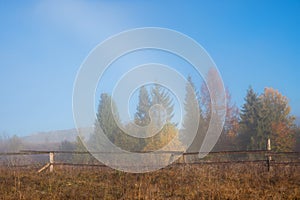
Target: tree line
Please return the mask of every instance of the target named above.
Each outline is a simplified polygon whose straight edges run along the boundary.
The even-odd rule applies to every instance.
[[[174,115],[174,103],[169,91],[160,85],[156,84],[149,88],[144,86],[139,89],[138,102],[134,116],[134,123],[140,126],[145,126],[150,124],[150,120],[155,120],[152,126],[159,125],[161,118],[166,119],[165,124],[158,134],[149,138],[136,138],[126,134],[119,128],[116,120],[120,119],[112,113],[112,105],[116,111],[116,105],[110,95],[106,93],[102,94],[100,99],[94,133],[91,136],[89,142],[95,145],[101,145],[101,138],[97,138],[99,129],[101,128],[110,141],[120,148],[130,151],[152,151],[160,149],[171,141],[175,137],[173,144],[169,146],[170,150],[177,150],[184,149],[185,132],[189,131],[189,124],[195,117],[199,117],[199,122],[197,134],[192,144],[186,151],[198,151],[208,128],[209,123],[211,116],[211,93],[206,86],[210,81],[214,81],[216,71],[212,70],[207,74],[209,82],[203,83],[197,88],[190,75],[187,79],[189,84],[186,87],[186,91],[184,106],[186,113],[183,119],[183,126],[178,128],[178,124],[172,122]],[[300,151],[299,146],[299,128],[295,123],[295,117],[291,115],[291,109],[287,97],[283,96],[279,91],[272,88],[266,88],[262,94],[257,94],[250,86],[244,99],[244,103],[240,109],[232,102],[230,92],[226,88],[226,117],[223,130],[219,139],[213,151],[228,150],[265,150],[267,138],[270,138],[272,142],[272,149],[276,151],[291,151],[295,150]],[[164,112],[156,111],[152,113],[152,119],[150,119],[149,111],[152,105],[161,104],[165,108]],[[126,130],[134,130],[129,123]],[[198,106],[196,110],[194,106]],[[150,126],[149,129],[154,128]]]
[[[207,85],[214,83],[218,86],[214,78],[217,72],[211,69],[207,75],[207,82],[195,84],[190,76],[187,78],[188,84],[186,85],[183,122],[181,126],[174,122],[175,111],[174,110],[174,102],[170,92],[159,84],[154,84],[151,86],[142,86],[138,91],[138,101],[134,115],[133,122],[140,127],[148,126],[147,131],[152,132],[157,127],[162,127],[156,135],[146,138],[139,138],[131,136],[125,133],[118,125],[122,123],[118,115],[116,103],[108,93],[101,94],[94,126],[94,132],[85,140],[88,146],[97,150],[97,147],[102,145],[102,138],[99,134],[100,128],[108,139],[119,148],[129,151],[154,151],[162,148],[168,145],[168,149],[163,150],[182,150],[187,148],[187,151],[194,152],[198,152],[208,128],[212,110],[212,106],[211,93],[215,91],[208,91]],[[244,102],[240,109],[232,101],[230,93],[227,88],[225,94],[226,102],[226,117],[221,135],[213,150],[214,151],[247,150],[265,150],[267,138],[271,138],[273,151],[300,151],[300,129],[295,122],[295,118],[291,113],[291,109],[287,97],[283,96],[278,90],[271,88],[265,88],[263,93],[259,94],[250,86],[244,98]],[[5,140],[0,138],[1,148],[6,151],[15,151],[22,147],[22,140],[16,136]],[[87,151],[79,136],[75,142],[63,141],[59,146],[59,150],[68,151]],[[187,139],[185,136],[189,133],[192,121],[198,116],[199,120],[196,137],[188,148],[183,145]],[[68,156],[68,159],[77,162],[86,161],[90,159],[85,155],[80,155]],[[128,130],[136,131],[132,123],[122,124]],[[165,109],[149,109],[156,105],[160,105]]]

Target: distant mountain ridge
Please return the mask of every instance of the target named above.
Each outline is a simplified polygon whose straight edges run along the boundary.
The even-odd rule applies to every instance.
[[[22,138],[23,142],[28,143],[36,144],[37,143],[59,143],[66,140],[72,142],[74,142],[75,141],[78,134],[77,135],[77,130],[74,128],[75,129],[59,130],[44,132],[40,132],[34,133],[28,136],[25,136]]]

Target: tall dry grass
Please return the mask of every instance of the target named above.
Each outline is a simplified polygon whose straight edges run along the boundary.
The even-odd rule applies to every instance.
[[[38,174],[34,169],[0,168],[0,199],[81,199],[141,199],[145,200],[156,199],[300,199],[300,166],[273,166],[269,173],[263,163],[256,164],[233,164],[203,165],[174,165],[164,169],[154,172],[142,174],[132,174],[116,171],[108,168],[90,167],[60,167],[56,166],[54,173],[45,172]]]

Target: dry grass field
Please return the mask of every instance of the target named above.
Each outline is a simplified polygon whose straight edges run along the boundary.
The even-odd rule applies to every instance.
[[[176,165],[154,172],[142,174],[133,174],[116,171],[108,168],[92,167],[64,167],[55,166],[55,171],[52,173],[45,171],[39,174],[33,169],[0,168],[0,200],[13,199],[28,199],[32,200],[39,199],[104,199],[210,199],[300,199],[300,166],[274,166],[269,173],[263,163],[259,164],[233,164],[203,165]]]

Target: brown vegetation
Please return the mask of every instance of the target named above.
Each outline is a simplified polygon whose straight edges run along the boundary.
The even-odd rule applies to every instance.
[[[98,199],[205,199],[300,199],[300,166],[291,166],[279,165],[273,166],[271,171],[267,172],[266,168],[262,162],[255,164],[224,164],[210,165],[206,164],[192,165],[176,165],[154,172],[142,174],[131,174],[117,171],[107,168],[96,167],[92,168],[70,167],[64,166],[62,167],[56,166],[54,173],[45,172],[38,174],[36,170],[30,169],[0,168],[0,199]]]

